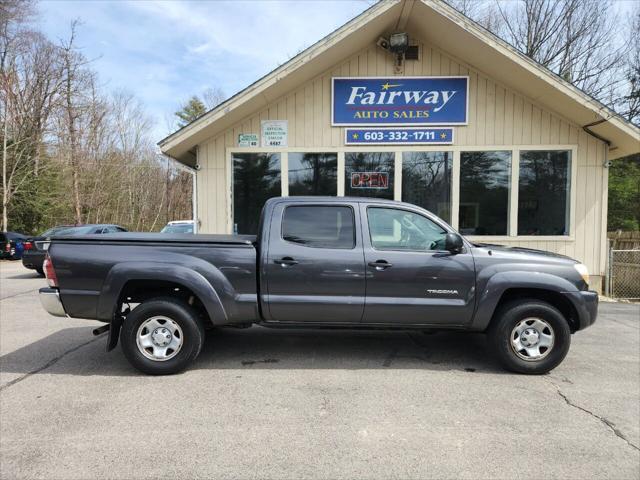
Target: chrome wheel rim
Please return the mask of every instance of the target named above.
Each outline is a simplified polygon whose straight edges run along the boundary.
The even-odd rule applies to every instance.
[[[182,330],[176,322],[168,317],[164,316],[154,316],[144,321],[138,329],[136,337],[138,349],[146,358],[155,361],[166,361],[176,356],[181,349],[184,339]]]
[[[550,324],[543,319],[530,317],[522,320],[518,322],[511,332],[510,343],[513,352],[520,358],[526,361],[538,361],[546,357],[553,350],[555,336],[554,331]]]

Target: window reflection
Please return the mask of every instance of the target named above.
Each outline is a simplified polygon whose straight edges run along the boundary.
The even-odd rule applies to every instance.
[[[289,195],[326,195],[335,196],[337,193],[337,154],[333,153],[290,153],[288,157],[288,163]]]
[[[310,247],[352,249],[355,245],[355,238],[354,215],[352,208],[343,206],[290,206],[285,209],[282,226],[282,238],[287,241]]]
[[[391,208],[375,208],[367,209],[371,242],[374,248],[382,250],[412,250],[416,251],[435,250],[444,250],[445,246],[446,230],[427,218],[412,212]]]
[[[280,153],[235,153],[233,157],[233,201],[234,233],[245,234],[257,234],[260,214],[266,200],[281,195],[281,182]]]
[[[509,192],[511,157],[511,151],[479,151],[477,152],[461,152],[459,220],[459,229],[463,234],[474,235],[508,235],[509,197]]]
[[[395,156],[393,152],[363,152],[361,153],[349,152],[345,154],[345,194],[348,196],[355,196],[372,197],[390,199],[394,199],[394,162]]]
[[[570,151],[522,151],[520,155],[518,207],[518,235],[569,235]]]
[[[422,207],[434,213],[446,221],[450,222],[451,176],[453,155],[449,152],[403,152],[402,163],[402,200]]]

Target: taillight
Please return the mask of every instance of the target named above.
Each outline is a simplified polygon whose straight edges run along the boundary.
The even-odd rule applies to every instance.
[[[7,244],[6,242],[5,248],[5,252],[10,252],[11,248],[11,244],[8,242]]]
[[[58,282],[55,270],[51,259],[49,255],[47,254],[44,261],[43,265],[43,269],[46,278],[50,287],[54,288],[58,288]]]
[[[34,247],[33,246],[32,242],[28,241],[27,241],[23,243],[24,250],[30,250]]]

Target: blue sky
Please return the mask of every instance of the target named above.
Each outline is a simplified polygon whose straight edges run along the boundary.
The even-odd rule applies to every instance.
[[[125,88],[141,99],[155,122],[153,140],[158,141],[169,132],[167,118],[185,98],[211,87],[219,87],[229,96],[242,89],[367,8],[371,2],[360,0],[278,2],[274,1],[213,1],[179,2],[137,0],[133,1],[42,1],[39,5],[40,27],[51,40],[67,38],[71,21],[78,18],[82,22],[78,35],[78,43],[87,57],[94,60],[93,66],[106,90]]]
[[[170,132],[168,119],[184,100],[211,87],[220,87],[228,97],[249,85],[306,47],[317,41],[370,6],[372,0],[314,0],[280,1],[268,0],[238,1],[98,0],[84,1],[44,0],[39,3],[39,26],[51,40],[68,37],[70,23],[76,18],[82,21],[78,34],[78,43],[87,57],[94,60],[93,66],[106,90],[126,89],[141,99],[155,123],[152,139],[158,141]],[[635,0],[619,0],[614,3],[619,13],[630,11]]]

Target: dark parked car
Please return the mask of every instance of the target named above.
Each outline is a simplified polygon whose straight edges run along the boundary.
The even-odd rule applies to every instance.
[[[108,322],[95,333],[110,330],[108,349],[114,348],[119,338],[126,357],[137,369],[154,375],[178,372],[194,361],[203,346],[205,326],[247,326],[255,323],[270,327],[313,327],[414,329],[450,329],[488,333],[491,347],[506,368],[521,373],[540,374],[557,367],[568,353],[572,333],[592,325],[597,316],[598,294],[588,289],[589,276],[585,265],[567,257],[536,250],[470,243],[438,217],[414,205],[378,199],[337,197],[290,197],[269,199],[263,209],[258,236],[163,234],[123,234],[108,236],[55,237],[51,242],[45,267],[50,288],[40,289],[40,300],[49,313]]]
[[[48,239],[53,236],[69,236],[93,234],[118,233],[126,232],[127,230],[117,225],[111,224],[88,224],[79,226],[71,225],[56,226],[35,237],[28,238],[24,243],[24,251],[22,257],[22,262],[25,267],[29,269],[36,270],[40,275],[44,275],[43,264],[46,253],[44,249]]]
[[[15,232],[0,232],[0,259],[4,259],[17,260],[21,258],[24,247],[23,244],[27,237],[25,235]]]

